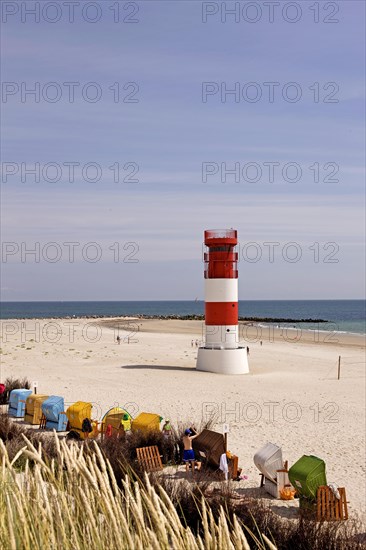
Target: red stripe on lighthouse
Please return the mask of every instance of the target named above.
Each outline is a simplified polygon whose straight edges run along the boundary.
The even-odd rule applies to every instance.
[[[238,302],[205,302],[205,325],[238,325]]]

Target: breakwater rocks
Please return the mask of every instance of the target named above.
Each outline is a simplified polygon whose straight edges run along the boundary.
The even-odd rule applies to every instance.
[[[249,317],[239,317],[239,321],[263,322],[270,323],[329,323],[330,321],[322,319],[304,318],[300,318],[295,319],[291,318],[269,318]]]
[[[243,317],[239,316],[239,321],[248,322],[254,322],[277,323],[329,323],[328,320],[313,318],[288,318],[254,317]],[[150,319],[167,320],[195,320],[204,321],[205,318],[204,315],[179,315],[135,315],[134,318],[144,320]]]
[[[185,315],[174,314],[168,315],[151,315],[139,314],[127,316],[122,314],[120,315],[87,315],[57,316],[53,316],[52,319],[57,319],[70,320],[78,318],[79,319],[94,319],[98,320],[103,319],[113,319],[136,320],[147,320],[151,319],[162,320],[191,320],[204,321],[204,315],[189,314]],[[278,317],[280,318],[272,317],[244,317],[240,316],[238,320],[243,322],[268,323],[328,323],[332,321],[316,318],[286,318]],[[38,318],[28,318],[22,317],[17,320],[50,320],[51,318],[40,317]],[[3,321],[7,321],[4,318]]]
[[[258,323],[325,323],[329,323],[330,321],[322,319],[314,318],[286,318],[278,317],[280,318],[272,317],[245,317],[239,316],[239,321],[245,322]],[[191,314],[185,315],[172,314],[170,315],[134,315],[133,318],[137,320],[147,320],[151,319],[160,320],[183,320],[181,321],[191,320],[204,321],[205,317],[202,315]]]

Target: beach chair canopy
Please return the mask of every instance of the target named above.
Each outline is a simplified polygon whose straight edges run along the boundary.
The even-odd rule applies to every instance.
[[[130,414],[124,409],[119,407],[114,407],[107,412],[102,419],[102,423],[103,427],[110,425],[117,430],[122,427],[127,431],[131,429],[132,418]]]
[[[321,459],[315,456],[303,455],[289,470],[289,480],[300,496],[308,498],[315,499],[316,497],[318,486],[327,485],[325,462]]]
[[[32,390],[28,389],[15,389],[10,392],[9,403],[9,407],[17,408],[19,401],[26,401],[27,398],[32,394]]]
[[[196,455],[206,459],[209,464],[215,468],[219,468],[221,455],[226,452],[225,447],[225,442],[224,435],[218,432],[213,431],[205,429],[200,433],[198,437],[191,441]]]
[[[283,469],[283,464],[282,449],[278,446],[269,442],[254,454],[254,463],[261,473],[268,479],[275,482],[277,478],[277,470]]]
[[[49,397],[46,395],[32,394],[27,398],[26,402],[25,421],[34,424],[39,424],[41,419],[42,413],[42,403]]]
[[[89,402],[78,401],[72,405],[66,410],[66,414],[70,425],[70,429],[76,429],[82,431],[82,426],[84,419],[91,419],[92,404]]]
[[[147,413],[143,412],[138,415],[132,422],[131,427],[132,431],[137,431],[137,430],[145,432],[151,430],[156,431],[160,431],[160,423],[162,419],[160,415],[152,413]]]
[[[42,411],[45,416],[47,420],[54,422],[58,422],[59,417],[60,413],[64,411],[64,398],[59,396],[52,395],[45,400],[41,405]]]
[[[10,392],[9,400],[8,415],[14,417],[19,418],[23,418],[25,413],[25,403],[27,398],[33,391],[29,389],[15,389]]]

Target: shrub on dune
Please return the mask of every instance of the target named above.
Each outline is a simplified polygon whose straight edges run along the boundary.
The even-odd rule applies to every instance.
[[[17,389],[21,388],[30,389],[31,385],[30,381],[25,377],[23,378],[19,378],[9,377],[5,379],[4,384],[5,388],[5,392],[0,395],[0,404],[4,404],[8,403],[10,393],[13,389]]]

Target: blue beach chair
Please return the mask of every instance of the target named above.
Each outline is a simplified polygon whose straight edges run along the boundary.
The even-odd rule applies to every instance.
[[[13,417],[18,418],[24,418],[26,407],[26,399],[32,394],[32,390],[24,389],[15,389],[10,392],[8,414]]]
[[[54,429],[57,431],[66,431],[67,423],[67,418],[66,414],[64,410],[64,398],[59,396],[55,396],[51,396],[42,403],[42,411],[46,419],[46,429]]]

